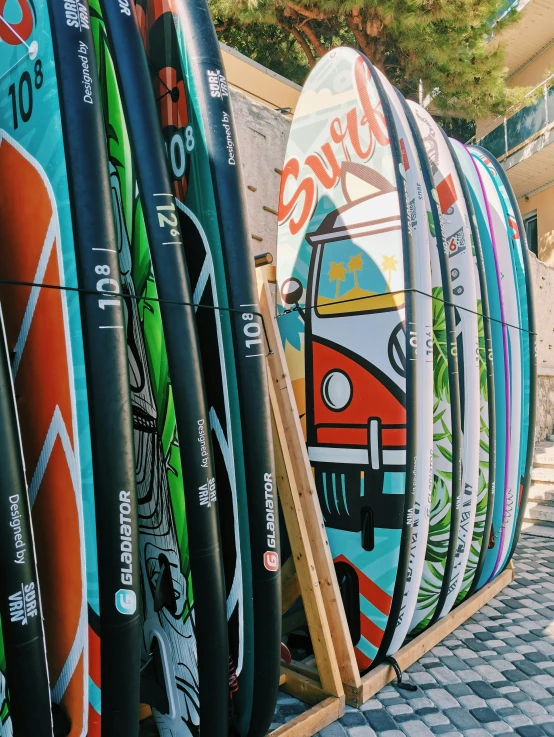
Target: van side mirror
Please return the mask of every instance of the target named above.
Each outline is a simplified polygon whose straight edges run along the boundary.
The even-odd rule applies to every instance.
[[[291,305],[296,305],[302,298],[304,290],[300,281],[296,277],[291,277],[283,282],[281,289],[281,297],[284,304]]]

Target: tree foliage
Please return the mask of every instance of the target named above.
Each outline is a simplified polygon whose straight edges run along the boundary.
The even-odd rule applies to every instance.
[[[358,48],[408,97],[417,99],[420,79],[423,83],[424,93],[434,95],[433,107],[439,113],[474,119],[504,112],[508,107],[521,101],[527,89],[507,87],[502,48],[492,48],[489,44],[492,26],[497,34],[515,20],[518,13],[512,11],[502,14],[507,0],[210,0],[211,8],[221,40],[264,65],[301,84],[312,66],[331,48],[342,45]]]

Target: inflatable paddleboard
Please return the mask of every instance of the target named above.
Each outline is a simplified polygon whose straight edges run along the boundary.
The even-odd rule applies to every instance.
[[[144,569],[151,592],[150,606],[144,625],[145,644],[154,657],[149,666],[152,702],[160,731],[176,736],[198,734],[215,737],[227,731],[228,695],[228,652],[224,578],[218,520],[217,488],[209,426],[210,421],[203,382],[193,304],[175,203],[168,175],[164,148],[150,83],[150,75],[133,9],[123,14],[118,6],[100,2],[105,22],[103,53],[110,71],[107,132],[114,130],[127,152],[130,144],[135,157],[114,151],[111,163],[119,169],[118,179],[125,178],[127,195],[137,192],[137,201],[120,201],[119,209],[127,222],[133,223],[144,240],[137,265],[146,270],[159,299],[155,330],[147,335],[141,317],[135,327],[142,327],[142,340],[133,339],[130,348],[142,348],[141,363],[155,381],[164,381],[164,387],[157,386],[156,409],[161,411],[161,436],[171,430],[171,442],[180,449],[179,478],[167,483],[172,470],[168,465],[151,475],[153,490],[166,497],[169,484],[172,505],[166,517],[170,526],[163,540],[159,531],[145,529],[142,544]],[[157,689],[165,690],[165,700],[155,698]],[[137,290],[137,284],[128,282],[128,289]],[[150,308],[146,301],[138,311]],[[144,452],[144,436],[139,446]]]
[[[458,602],[475,590],[483,567],[488,548],[491,542],[491,532],[496,505],[503,505],[506,428],[505,385],[505,362],[499,286],[490,232],[487,225],[487,207],[473,162],[466,146],[453,139],[449,139],[469,212],[479,273],[482,301],[482,314],[479,318],[480,363],[481,367],[480,379],[482,383],[486,370],[487,412],[488,417],[484,415],[485,405],[481,405],[481,433],[480,470],[476,519],[472,544],[462,588],[458,597]],[[500,493],[497,499],[496,490]]]
[[[415,351],[415,313],[414,284],[406,214],[398,189],[404,185],[398,167],[401,156],[397,139],[391,134],[390,109],[386,102],[387,117],[367,59],[353,49],[341,48],[329,52],[311,73],[302,90],[291,129],[283,171],[279,207],[277,278],[282,301],[278,321],[307,444],[359,668],[364,671],[388,649],[398,618],[409,561],[416,464]]]
[[[429,226],[432,286],[434,382],[433,429],[433,483],[428,541],[416,608],[410,627],[412,633],[417,634],[430,624],[442,609],[447,595],[456,553],[457,535],[450,533],[459,529],[460,513],[461,463],[462,439],[456,328],[456,312],[454,307],[448,255],[445,246],[446,238],[438,205],[439,201],[434,185],[432,165],[427,154],[433,147],[433,137],[424,144],[414,117],[419,111],[413,111],[404,99],[403,104],[412,132],[421,165],[424,182],[424,194]]]
[[[171,139],[168,152],[176,188],[185,186],[191,190],[191,205],[195,203],[197,221],[187,226],[205,270],[196,285],[196,296],[201,299],[208,274],[206,249],[210,247],[221,304],[229,306],[236,378],[250,542],[250,558],[243,563],[251,568],[253,607],[253,635],[244,631],[245,646],[254,650],[243,662],[245,688],[250,687],[250,695],[239,683],[236,727],[250,737],[265,735],[273,718],[278,689],[280,656],[280,575],[277,503],[265,358],[267,350],[264,339],[247,224],[242,173],[227,85],[217,39],[207,4],[202,0],[167,3],[147,2],[141,21],[140,2],[137,8],[151,58],[156,99],[164,95],[160,105],[162,126],[167,137],[176,118],[173,96],[177,102],[183,124],[190,110],[192,125],[180,145],[178,136]],[[192,146],[191,133],[194,140],[195,157],[194,178],[186,179],[186,172],[178,173],[185,159],[177,157]],[[207,237],[217,228],[219,237],[202,246],[197,241],[208,218],[213,223]],[[220,346],[212,342],[210,361],[215,366],[220,360]],[[192,264],[198,257],[189,252]],[[246,513],[243,505],[238,519]],[[232,658],[237,659],[236,644]],[[229,603],[236,609],[232,596]],[[172,46],[176,34],[177,47]],[[206,212],[198,212],[206,204]]]
[[[534,448],[534,431],[536,404],[535,384],[536,380],[536,363],[534,325],[534,311],[529,259],[524,230],[518,205],[509,181],[498,162],[487,151],[474,146],[474,151],[479,153],[491,174],[503,203],[507,230],[511,240],[512,252],[512,262],[516,279],[521,330],[522,390],[522,415],[519,472],[519,486],[516,496],[515,523],[512,529],[509,550],[500,565],[504,569],[516,547],[521,529],[529,488]]]
[[[433,476],[432,466],[433,444],[433,412],[434,402],[433,387],[432,290],[430,240],[422,174],[412,135],[406,115],[397,92],[382,73],[377,71],[376,77],[381,88],[381,94],[387,95],[402,157],[398,164],[404,180],[404,206],[407,213],[414,267],[415,298],[417,319],[416,330],[416,370],[417,426],[416,451],[417,455],[416,486],[413,513],[412,538],[410,544],[410,560],[400,613],[387,654],[392,655],[400,648],[408,632],[416,607],[425,559],[427,545]]]
[[[185,244],[185,252],[195,303],[203,305],[195,311],[213,436],[225,570],[229,635],[229,657],[232,722],[240,734],[247,734],[252,708],[254,654],[253,649],[253,605],[247,498],[237,377],[228,292],[216,204],[208,154],[204,139],[203,125],[188,56],[179,54],[178,19],[168,4],[143,2],[135,7],[147,51],[161,126],[168,154],[168,161],[178,208],[179,220]]]
[[[100,643],[95,625],[99,617],[95,511],[85,365],[79,295],[62,289],[14,285],[5,282],[45,283],[54,287],[78,287],[72,220],[59,103],[59,92],[48,12],[44,2],[32,9],[27,4],[24,18],[4,15],[0,29],[0,67],[11,72],[2,77],[2,128],[0,135],[0,300],[3,304],[8,349],[13,358],[12,367],[34,530],[52,699],[65,713],[71,723],[70,737],[80,737],[89,727],[93,735],[99,731],[91,726],[100,710]],[[85,521],[87,536],[85,572]]]
[[[39,737],[52,737],[53,729],[41,602],[27,485],[23,460],[21,440],[2,312],[0,306],[0,522],[2,526],[0,534],[0,608],[1,624],[0,647],[0,736],[7,737],[14,735],[35,735]]]
[[[502,509],[502,515],[495,526],[493,518],[494,545],[489,549],[478,586],[483,585],[497,573],[508,554],[512,538],[512,533],[516,520],[516,501],[519,490],[519,471],[522,411],[522,380],[520,322],[517,289],[511,254],[512,247],[507,231],[503,204],[491,174],[479,154],[470,150],[477,169],[488,208],[489,224],[495,249],[496,264],[500,279],[504,321],[506,325],[507,349],[507,375],[506,375],[508,432],[506,446],[504,494]]]
[[[480,418],[479,347],[477,310],[478,306],[477,275],[473,252],[468,214],[458,176],[445,138],[441,130],[426,110],[415,103],[409,102],[410,107],[417,112],[414,116],[425,144],[429,145],[428,154],[432,162],[435,188],[438,197],[448,253],[454,303],[457,309],[457,325],[460,387],[460,392],[463,403],[462,422],[463,441],[462,452],[462,476],[460,524],[457,531],[451,528],[451,534],[457,534],[456,552],[447,595],[439,616],[444,616],[453,606],[460,590],[471,547],[476,508],[479,462]]]
[[[473,583],[480,562],[483,543],[488,546],[494,506],[495,474],[496,453],[494,445],[495,435],[494,374],[491,321],[483,253],[472,197],[456,152],[455,142],[446,138],[458,175],[468,213],[477,274],[476,281],[479,346],[480,427],[479,471],[475,520],[470,550],[463,578],[463,582],[455,602],[460,603],[466,596]]]

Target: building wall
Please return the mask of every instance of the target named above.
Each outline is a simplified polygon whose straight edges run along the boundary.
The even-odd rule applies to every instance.
[[[537,215],[538,239],[538,253],[539,259],[549,265],[554,266],[554,185],[528,198],[520,199],[519,204],[522,215],[536,211]]]

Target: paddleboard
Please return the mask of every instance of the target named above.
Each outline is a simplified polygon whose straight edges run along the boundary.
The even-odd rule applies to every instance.
[[[432,150],[434,143],[431,135],[424,145],[414,115],[419,114],[404,101],[403,105],[409,122],[421,165],[424,181],[424,196],[428,214],[432,284],[434,390],[433,421],[433,482],[428,540],[416,609],[410,625],[410,632],[417,634],[430,624],[442,609],[447,595],[456,553],[457,535],[450,533],[459,529],[460,510],[462,434],[455,311],[447,252],[445,248],[446,238],[438,204],[439,200],[434,186],[432,165],[425,149]]]
[[[404,187],[398,166],[401,156],[397,139],[391,133],[390,108],[380,97],[371,67],[361,53],[342,47],[329,52],[310,73],[299,99],[288,142],[280,192],[277,261],[277,281],[283,305],[279,307],[278,322],[299,410],[358,665],[364,672],[387,651],[397,622],[409,561],[416,464],[416,382],[415,315],[414,282],[406,213],[399,189]]]
[[[520,330],[520,323],[517,290],[511,255],[511,243],[507,232],[503,204],[498,191],[485,163],[477,152],[469,149],[475,163],[488,207],[489,225],[495,249],[496,262],[502,295],[503,313],[503,321],[506,325],[506,333],[507,359],[506,364],[507,408],[506,412],[508,421],[506,449],[504,494],[501,517],[494,526],[495,544],[488,552],[478,586],[481,587],[497,573],[508,552],[516,519],[516,500],[519,489],[519,470],[522,412],[522,376]]]
[[[162,38],[145,33],[150,49],[163,49],[168,75],[179,62],[185,79],[179,104],[187,102],[196,112],[198,137],[193,129],[195,146],[202,147],[203,177],[212,181],[199,184],[198,197],[211,185],[211,192],[206,202],[209,208],[201,222],[210,217],[220,233],[222,272],[216,270],[216,280],[223,299],[226,290],[232,331],[240,417],[249,528],[253,607],[253,671],[249,679],[253,696],[243,693],[248,702],[239,704],[239,726],[250,737],[265,735],[272,721],[276,703],[280,668],[280,576],[277,501],[265,357],[267,352],[258,302],[258,296],[250,244],[242,172],[227,84],[221,58],[219,45],[207,5],[203,0],[193,0],[186,2],[160,3],[164,11],[173,11],[172,21],[176,32],[178,48],[171,50],[172,32]],[[168,82],[163,73],[154,75],[155,89],[159,91]],[[156,4],[147,2],[151,20],[160,14],[154,9]],[[217,363],[219,350],[213,343],[211,362]],[[171,117],[165,119],[162,111],[162,126],[166,129]],[[214,255],[219,244],[213,240],[210,246]],[[202,296],[202,285],[197,282],[197,296]],[[193,179],[186,184],[192,190],[196,183]],[[247,511],[239,508],[239,516]]]
[[[489,318],[484,324],[484,330],[488,327],[490,334],[490,352],[487,350],[487,362],[490,367],[490,355],[492,355],[492,384],[489,377],[488,391],[489,413],[491,422],[489,426],[489,453],[493,455],[493,459],[489,458],[489,497],[482,542],[472,582],[467,590],[468,597],[476,590],[489,546],[494,545],[494,530],[498,525],[499,514],[501,520],[504,501],[504,489],[507,423],[506,408],[506,357],[504,349],[504,336],[505,328],[502,323],[503,308],[501,300],[500,283],[496,265],[494,249],[488,222],[488,205],[484,197],[479,177],[467,147],[452,138],[451,143],[467,189],[466,202],[471,202],[473,226],[475,230],[474,237],[480,272],[481,286],[485,281]],[[482,443],[488,441],[482,437]]]
[[[382,73],[377,70],[376,75],[381,94],[387,96],[389,101],[401,155],[398,165],[403,180],[403,204],[408,216],[408,229],[410,234],[414,268],[415,304],[417,318],[416,331],[416,375],[417,421],[416,453],[417,457],[415,497],[413,511],[412,535],[410,543],[410,559],[400,612],[392,640],[386,653],[391,656],[402,646],[409,629],[415,611],[424,566],[428,535],[431,498],[433,482],[433,410],[434,402],[432,318],[432,290],[430,240],[422,174],[412,135],[406,115],[397,92]]]
[[[172,440],[180,449],[181,484],[170,489],[173,504],[171,521],[178,532],[158,541],[154,552],[144,543],[144,565],[152,592],[152,607],[144,626],[146,644],[153,650],[151,669],[154,683],[166,690],[166,702],[154,701],[159,729],[169,735],[221,735],[227,731],[228,693],[228,650],[224,579],[218,520],[217,492],[207,403],[204,389],[193,303],[175,202],[168,175],[164,148],[151,88],[149,69],[132,6],[127,14],[118,6],[100,2],[105,24],[103,54],[112,64],[110,106],[121,142],[135,154],[122,159],[114,153],[112,164],[118,163],[130,180],[126,189],[131,194],[138,189],[140,208],[134,224],[147,240],[142,250],[142,259],[147,258],[149,245],[151,262],[147,269],[159,296],[159,318],[154,335],[143,334],[143,357],[149,356],[150,374],[156,373],[154,366],[167,366],[163,390],[160,396],[170,397],[172,417],[162,430],[174,429]],[[121,202],[120,211],[130,223],[139,202]],[[159,571],[151,563],[152,553],[157,554]],[[112,119],[107,121],[107,132],[112,131]],[[140,309],[148,309],[148,301]]]
[[[515,523],[512,529],[511,540],[508,552],[501,563],[503,569],[513,554],[518,541],[528,495],[534,450],[534,432],[536,405],[536,361],[534,312],[532,286],[528,251],[520,211],[510,183],[498,162],[486,150],[474,147],[488,167],[503,203],[507,230],[511,241],[512,264],[515,271],[521,330],[522,380],[522,416],[518,490],[516,496]]]
[[[472,585],[482,559],[481,554],[482,547],[488,547],[494,504],[496,451],[494,446],[495,436],[494,369],[491,321],[483,251],[474,206],[469,188],[457,154],[456,142],[445,137],[458,174],[468,213],[477,275],[476,281],[479,347],[480,428],[479,471],[477,490],[476,511],[470,550],[463,578],[463,582],[455,603],[463,601]]]
[[[67,291],[62,287],[78,288],[77,271],[55,63],[48,12],[45,3],[33,6],[22,4],[25,13],[12,17],[5,8],[0,25],[0,68],[11,71],[1,78],[0,197],[0,292],[15,389],[34,530],[52,699],[71,721],[71,737],[81,737],[96,722],[100,707],[100,642],[94,626],[99,616],[95,513],[87,389],[79,295],[74,291]],[[27,282],[26,287],[5,282]],[[30,285],[45,283],[53,289]]]
[[[463,577],[470,551],[475,518],[479,464],[480,418],[479,351],[477,310],[478,302],[476,266],[474,262],[468,213],[457,173],[445,138],[441,130],[427,111],[413,102],[409,102],[410,107],[418,113],[414,116],[432,163],[434,184],[438,197],[449,261],[453,297],[457,312],[457,344],[459,360],[460,394],[463,403],[462,416],[462,472],[460,506],[460,523],[457,531],[451,526],[451,534],[457,535],[456,552],[446,598],[438,616],[443,616],[450,611],[455,602],[463,582]]]
[[[180,23],[169,3],[140,2],[135,8],[147,52],[157,103],[158,115],[167,150],[170,173],[178,207],[179,220],[185,244],[185,252],[195,304],[203,305],[195,309],[214,446],[225,570],[229,640],[229,657],[232,722],[240,734],[247,733],[252,707],[254,662],[252,581],[245,471],[237,377],[228,292],[214,190],[200,112],[189,60],[186,54],[180,55],[177,33]]]
[[[52,737],[53,729],[41,602],[30,509],[18,418],[2,312],[0,306],[0,519],[2,527],[0,537],[0,735],[7,737],[14,735],[35,735],[39,737]]]

